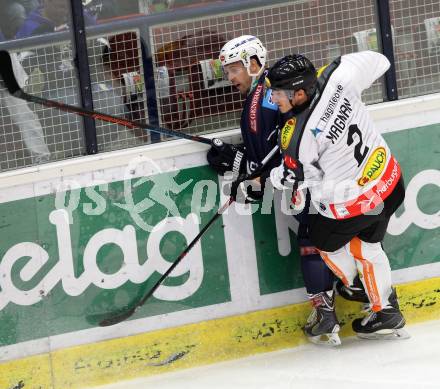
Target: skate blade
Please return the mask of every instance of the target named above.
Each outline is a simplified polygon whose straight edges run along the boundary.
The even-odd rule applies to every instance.
[[[359,338],[363,339],[374,340],[400,340],[407,339],[411,337],[407,331],[403,329],[394,329],[392,330],[383,330],[372,333],[358,333],[356,334]]]
[[[339,336],[338,333],[340,329],[340,327],[339,326],[335,326],[332,333],[318,335],[316,336],[307,336],[307,339],[311,342],[315,344],[320,345],[332,347],[336,347],[342,344]]]

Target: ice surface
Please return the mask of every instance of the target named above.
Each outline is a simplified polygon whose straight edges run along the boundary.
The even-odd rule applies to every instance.
[[[433,388],[440,389],[440,320],[405,327],[412,337],[407,340],[376,341],[354,338],[342,338],[342,346],[338,348],[329,348],[309,344],[299,347],[201,367],[105,386],[99,389],[140,389],[149,388],[172,389],[233,389],[237,388],[262,389],[383,389],[416,389]]]

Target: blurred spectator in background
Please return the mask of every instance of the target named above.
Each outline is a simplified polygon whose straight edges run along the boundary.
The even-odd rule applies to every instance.
[[[116,0],[83,0],[84,9],[92,15],[99,21],[105,19],[109,19],[117,17],[121,15],[120,8],[120,3]]]
[[[110,21],[113,19],[126,18],[132,16],[136,16],[140,14],[139,0],[123,0],[125,1],[117,0],[83,0],[84,8],[92,15],[94,15],[99,22],[103,22]]]
[[[0,14],[0,29],[3,35],[3,40],[13,39],[15,35],[23,23],[26,18],[26,10],[22,4],[18,1],[4,0],[0,2],[0,7],[2,11]]]
[[[10,114],[10,117],[13,123],[19,128],[23,141],[31,156],[33,165],[49,161],[50,157],[50,153],[45,141],[42,127],[38,117],[29,107],[26,102],[13,96],[6,92],[0,92],[0,98]],[[17,81],[23,88],[28,77],[26,73],[17,58],[17,54],[12,54],[11,57],[14,71]]]
[[[148,13],[151,13],[162,12],[166,11],[173,5],[174,1],[170,0],[150,0],[147,2],[148,6]]]
[[[121,95],[127,112],[126,117],[131,120],[146,120],[146,108],[144,104],[144,83],[141,74],[141,50],[139,46],[139,41],[135,33],[130,32],[114,35],[109,38],[108,45],[104,47],[102,56],[104,69],[106,70],[112,79],[113,87],[122,91]],[[144,130],[134,129],[133,132],[135,136],[145,141],[149,139],[148,135]]]
[[[119,117],[129,117],[128,108],[124,100],[124,89],[119,80],[115,79],[108,63],[108,56],[110,44],[106,38],[99,38],[98,41],[101,45],[101,50],[102,56],[95,56],[91,58],[92,66],[96,78],[92,82],[92,88],[95,110]],[[131,130],[121,127],[116,124],[102,123],[97,123],[97,136],[100,147],[100,151],[109,151],[126,147],[143,144],[144,142],[137,142],[137,137]]]
[[[103,63],[106,69],[110,70],[113,78],[123,86],[124,90],[124,101],[130,114],[130,120],[140,120],[145,119],[143,100],[143,83],[141,75],[141,70],[140,61],[141,55],[136,34],[131,32],[114,35],[109,38],[109,46],[104,47],[103,56]]]
[[[14,0],[20,3],[25,9],[26,13],[26,15],[28,15],[33,11],[40,5],[40,1],[38,0]]]
[[[70,0],[41,0],[41,4],[28,15],[16,35],[16,38],[23,38],[34,35],[38,35],[63,30],[67,28],[70,21],[69,15],[70,15]],[[96,24],[96,19],[87,12],[84,12],[84,20],[86,25],[92,25]]]

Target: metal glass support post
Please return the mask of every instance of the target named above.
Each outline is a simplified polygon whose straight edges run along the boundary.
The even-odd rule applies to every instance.
[[[140,37],[142,55],[144,74],[144,78],[147,101],[148,121],[152,126],[160,126],[159,119],[159,115],[154,77],[153,60],[151,51],[148,45],[150,41],[149,36],[149,28],[146,29],[146,34]],[[161,141],[161,135],[157,133],[151,132],[150,135],[151,143],[156,143]]]
[[[378,38],[378,42],[383,54],[387,57],[391,64],[390,69],[384,74],[385,82],[385,89],[387,100],[392,101],[398,99],[398,94],[396,78],[396,74],[395,61],[393,47],[393,43],[390,12],[389,5],[389,0],[376,0],[377,24]]]
[[[72,30],[74,38],[75,55],[74,60],[78,75],[80,91],[81,107],[93,111],[93,101],[92,90],[88,57],[86,36],[82,1],[78,0],[69,0],[71,5],[72,23]],[[85,138],[86,150],[87,154],[96,154],[98,151],[95,120],[89,117],[83,117],[84,132]]]

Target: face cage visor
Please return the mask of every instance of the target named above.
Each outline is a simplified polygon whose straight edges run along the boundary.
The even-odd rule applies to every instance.
[[[288,99],[290,102],[293,99],[295,92],[294,90],[276,89],[271,89],[276,93],[283,93]]]

